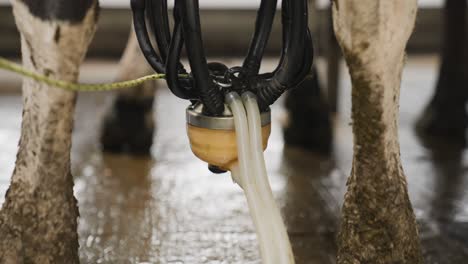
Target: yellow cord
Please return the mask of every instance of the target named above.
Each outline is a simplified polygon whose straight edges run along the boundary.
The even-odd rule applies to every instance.
[[[0,68],[5,70],[10,71],[46,84],[70,91],[81,91],[85,92],[98,91],[106,91],[129,88],[137,86],[151,80],[161,79],[165,78],[165,74],[154,74],[146,76],[132,80],[125,81],[112,83],[94,84],[88,84],[72,83],[59,80],[52,79],[48,77],[28,70],[24,68],[20,65],[10,61],[0,56]],[[180,77],[186,77],[185,75]]]

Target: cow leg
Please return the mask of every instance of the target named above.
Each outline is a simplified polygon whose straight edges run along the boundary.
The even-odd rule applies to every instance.
[[[285,105],[288,115],[288,121],[284,128],[284,140],[287,145],[292,146],[300,147],[304,149],[320,153],[327,154],[331,151],[332,139],[332,131],[330,119],[330,111],[322,92],[316,68],[314,66],[312,70],[312,77],[308,78],[297,87],[288,92],[286,96]],[[319,33],[317,20],[318,14],[316,4],[316,0],[309,0],[309,27],[315,36]]]
[[[101,141],[104,151],[115,152],[122,152],[126,151],[136,154],[148,154],[152,144],[154,128],[153,110],[154,92],[154,82],[148,82],[137,87],[119,91],[111,108],[105,117],[104,124],[101,136]],[[141,52],[132,25],[132,28],[127,46],[121,59],[119,66],[120,68],[117,77],[117,81],[127,80],[137,78],[153,72],[144,58]]]
[[[286,108],[288,112],[288,120],[284,130],[284,139],[286,144],[290,146],[296,146],[308,150],[324,154],[329,154],[331,150],[332,140],[332,131],[328,106],[325,101],[320,86],[318,76],[314,67],[313,73],[313,77],[307,79],[297,87],[288,92],[285,103]]]
[[[0,263],[78,263],[78,251],[77,224],[78,210],[73,193],[73,181],[70,171],[70,158],[71,136],[76,93],[58,89],[26,79],[23,84],[23,119],[18,154],[15,168],[0,215]],[[75,1],[55,0],[44,0],[39,3],[35,0],[12,0],[14,14],[21,36],[23,63],[26,68],[65,81],[76,81],[79,73],[79,66],[84,57],[88,45],[94,34],[98,5],[94,0]]]
[[[417,129],[420,135],[441,138],[446,141],[465,145],[465,129],[467,125],[468,119],[466,112],[465,104],[467,97],[468,76],[466,71],[468,70],[466,22],[466,12],[467,2],[464,0],[446,0],[444,15],[444,31],[442,57],[440,72],[434,96],[422,115],[417,124]]]
[[[399,91],[407,41],[413,30],[417,9],[417,0],[335,0],[333,5],[334,25],[335,31],[346,60],[352,80],[352,111],[354,142],[354,155],[351,175],[347,183],[348,188],[342,210],[342,221],[338,244],[338,264],[357,263],[400,263],[417,264],[422,262],[417,226],[407,189],[407,185],[400,159],[400,150],[398,137]]]

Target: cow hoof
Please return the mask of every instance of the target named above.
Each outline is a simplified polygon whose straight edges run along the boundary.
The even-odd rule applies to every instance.
[[[309,114],[309,118],[299,122],[290,123],[285,127],[283,132],[285,144],[289,146],[301,148],[310,151],[326,155],[330,154],[332,146],[332,132],[329,119],[326,117],[318,115],[312,118]]]
[[[286,107],[288,111],[288,121],[283,132],[285,143],[290,146],[297,147],[314,152],[327,155],[331,152],[332,146],[332,129],[328,105],[324,101],[318,85],[318,81],[313,78],[305,81],[298,87],[289,92],[286,99]]]
[[[428,106],[419,119],[416,124],[416,132],[423,142],[425,144],[430,146],[433,145],[447,144],[462,147],[466,147],[466,140],[465,131],[468,122],[468,118],[464,106],[457,109],[445,109],[442,111],[435,107],[432,104]]]
[[[152,104],[153,100],[133,101],[117,99],[111,111],[106,115],[101,136],[102,151],[114,153],[128,153],[136,155],[149,155],[153,141],[154,125],[152,114]]]
[[[144,129],[133,134],[128,143],[128,152],[134,155],[150,155],[151,151],[151,147],[153,143],[153,140],[154,128],[144,128]]]

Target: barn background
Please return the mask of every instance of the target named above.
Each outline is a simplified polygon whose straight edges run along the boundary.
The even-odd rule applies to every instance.
[[[202,18],[206,48],[209,54],[215,56],[219,55],[240,56],[245,54],[250,38],[256,13],[255,9],[259,5],[259,0],[238,0],[234,1],[201,0]],[[115,57],[121,54],[127,39],[131,14],[128,0],[105,0],[100,2],[103,9],[100,17],[98,31],[88,54],[92,57]],[[441,22],[441,7],[444,0],[419,0],[421,8],[419,15],[416,29],[409,44],[409,51],[419,53],[434,52],[438,51],[440,44]],[[0,55],[17,56],[19,52],[19,40],[8,0],[0,0]],[[325,37],[328,26],[327,0],[318,0],[317,5],[320,11],[314,20],[318,25],[319,30],[315,38],[322,52],[326,49],[327,42]],[[279,22],[277,18],[268,51],[270,55],[277,55],[280,47],[281,30]]]

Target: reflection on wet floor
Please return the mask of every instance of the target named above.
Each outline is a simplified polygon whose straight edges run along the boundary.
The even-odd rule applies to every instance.
[[[81,263],[260,263],[255,234],[242,191],[232,181],[228,175],[213,175],[207,170],[206,165],[196,159],[190,151],[185,133],[185,102],[175,98],[166,89],[158,89],[156,107],[157,132],[151,158],[103,154],[99,150],[97,139],[101,119],[110,98],[105,94],[88,94],[81,96],[78,105],[72,155],[75,180],[75,193],[79,202],[81,216],[79,226]],[[432,92],[436,64],[434,60],[426,58],[411,59],[404,75],[402,93],[400,131],[403,164],[408,178],[410,193],[419,222],[427,263],[468,263],[468,191],[467,152],[454,150],[432,151],[422,146],[412,129],[415,120]],[[345,189],[346,178],[350,171],[352,155],[352,136],[349,124],[350,100],[350,85],[346,78],[343,83],[342,113],[335,119],[335,152],[332,159],[285,147],[282,142],[280,123],[284,115],[281,105],[276,105],[273,111],[273,130],[266,156],[269,175],[292,241],[297,263],[326,264],[335,262],[336,247],[335,242],[340,209]],[[16,95],[0,96],[0,144],[0,204],[3,199],[14,163],[21,116],[21,98]],[[89,76],[91,80],[109,79],[114,68],[107,64],[99,77]]]

